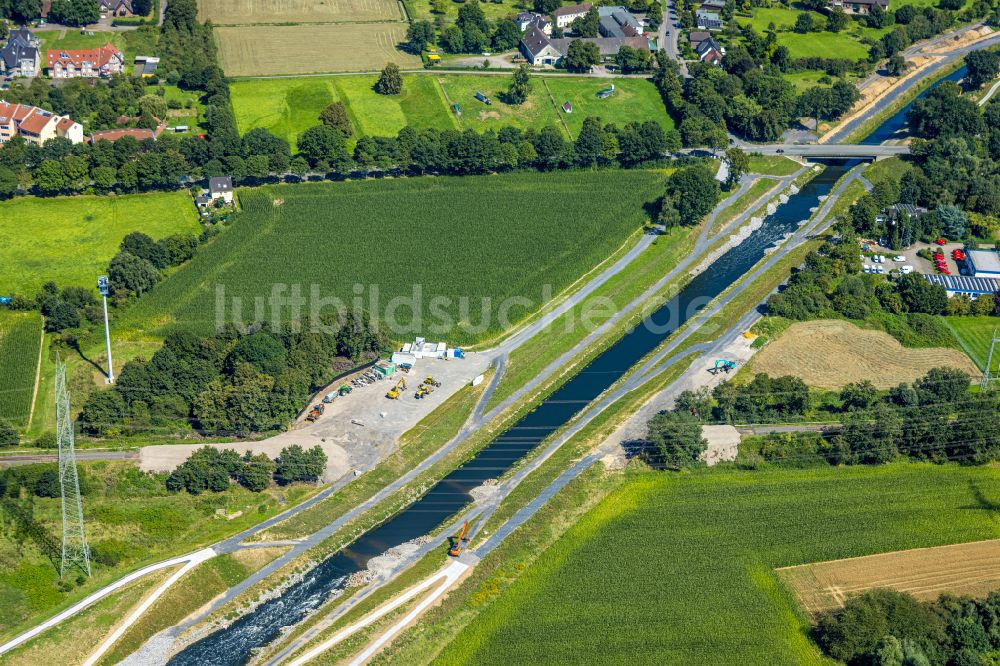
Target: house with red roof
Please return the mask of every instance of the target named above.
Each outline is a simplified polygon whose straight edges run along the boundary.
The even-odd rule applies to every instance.
[[[47,50],[47,66],[49,78],[92,78],[105,77],[124,72],[124,54],[109,42],[104,47],[93,49],[65,50]]]
[[[76,144],[84,141],[82,126],[67,116],[61,116],[34,106],[10,103],[0,100],[0,144],[5,143],[16,136],[20,136],[30,143],[41,145],[52,138],[65,138]]]

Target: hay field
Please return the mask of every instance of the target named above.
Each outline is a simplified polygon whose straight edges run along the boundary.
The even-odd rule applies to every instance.
[[[962,544],[907,550],[862,557],[822,562],[777,569],[779,575],[793,591],[805,611],[814,614],[842,607],[847,597],[875,588],[890,588],[909,593],[920,600],[933,600],[945,592],[957,595],[983,596],[1000,587],[1000,540],[987,540]]]
[[[968,356],[957,350],[941,348],[905,348],[894,338],[884,332],[862,329],[849,322],[838,320],[818,320],[792,324],[778,339],[764,347],[752,361],[753,372],[766,372],[773,376],[793,375],[802,379],[811,386],[827,389],[838,389],[849,383],[867,379],[880,389],[887,389],[902,382],[911,382],[926,373],[931,367],[948,366],[962,369],[975,378],[980,374]]]
[[[239,25],[262,24],[355,22],[387,20],[405,20],[396,0],[199,0],[199,21],[211,20],[217,25]]]
[[[215,29],[222,67],[228,76],[255,76],[379,70],[388,62],[394,62],[404,69],[421,67],[420,58],[400,51],[395,47],[406,39],[407,23],[348,24],[318,24],[271,26],[220,27]]]

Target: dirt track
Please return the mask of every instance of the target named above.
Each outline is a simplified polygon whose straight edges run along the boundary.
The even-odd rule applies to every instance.
[[[849,383],[867,379],[880,389],[888,389],[902,382],[911,382],[925,374],[932,367],[946,366],[960,369],[977,378],[979,370],[966,355],[958,350],[945,348],[905,348],[894,338],[884,332],[862,329],[848,322],[839,320],[818,320],[794,324],[777,339],[763,348],[752,361],[752,370],[776,376],[793,375],[801,378],[812,386],[827,389],[838,389]]]
[[[887,587],[907,592],[922,600],[932,600],[946,592],[959,595],[982,596],[1000,587],[1000,539],[955,545],[899,551],[871,556],[823,562],[779,569],[777,573],[788,583],[805,611],[812,614],[841,607],[848,596],[878,587]]]

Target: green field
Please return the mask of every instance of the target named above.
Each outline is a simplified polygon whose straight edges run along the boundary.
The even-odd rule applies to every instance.
[[[0,310],[0,418],[17,427],[25,427],[28,421],[33,397],[41,336],[41,316],[37,313],[17,313]]]
[[[984,370],[989,352],[990,344],[994,331],[1000,332],[1000,318],[987,316],[974,317],[964,316],[950,316],[943,318],[958,340],[965,351],[980,369]],[[994,354],[991,370],[995,372],[1000,371],[1000,347]]]
[[[269,297],[275,284],[300,285],[304,297],[311,299],[312,284],[321,298],[337,297],[351,304],[361,286],[364,306],[386,322],[391,298],[411,296],[419,287],[423,322],[411,328],[412,312],[407,306],[397,310],[393,339],[410,339],[421,332],[463,345],[495,335],[507,328],[493,316],[511,305],[507,318],[512,324],[538,309],[546,283],[555,295],[612,253],[649,218],[643,207],[661,194],[666,175],[648,170],[576,173],[527,173],[461,178],[432,177],[395,180],[276,186],[240,192],[245,212],[238,222],[119,318],[118,334],[151,333],[172,322],[210,332],[216,322],[216,289],[222,286],[228,308],[234,295],[243,298],[244,319],[253,318],[253,297]],[[511,296],[529,298],[532,304],[506,303]],[[450,299],[438,309],[431,301],[436,296]]]
[[[33,296],[46,281],[54,281],[60,286],[94,286],[97,275],[104,272],[124,236],[133,231],[142,231],[156,238],[178,233],[198,233],[200,229],[194,205],[187,191],[178,192],[99,197],[85,196],[50,198],[23,197],[0,203],[0,257],[0,295],[19,294]]]
[[[377,77],[372,75],[330,77],[296,77],[272,79],[243,79],[232,82],[231,93],[239,130],[242,134],[255,127],[263,127],[294,144],[296,137],[318,121],[319,113],[330,103],[337,100],[345,102],[356,134],[393,136],[403,127],[450,129],[497,129],[508,124],[524,128],[554,125],[575,136],[588,115],[600,116],[604,121],[622,125],[632,120],[657,120],[669,129],[673,124],[654,85],[644,79],[615,79],[616,93],[610,98],[600,101],[595,94],[613,82],[602,79],[582,78],[534,78],[533,94],[523,106],[512,106],[502,103],[497,97],[509,84],[509,76],[475,75],[404,75],[404,93],[398,96],[381,96],[372,90]],[[478,90],[493,98],[493,104],[487,107],[473,97]],[[457,118],[450,110],[450,103],[460,103],[463,113]],[[574,106],[572,114],[565,114],[559,108],[567,100]]]
[[[778,34],[778,42],[788,48],[790,57],[795,58],[820,57],[825,58],[844,58],[855,60],[867,57],[868,53],[868,47],[855,39],[847,32],[838,33],[822,32],[803,34],[787,32]]]
[[[777,567],[905,549],[1000,537],[994,509],[1000,498],[1000,469],[904,464],[889,466],[766,472],[708,471],[691,474],[638,472],[566,533],[447,646],[435,664],[617,664],[621,663],[785,665],[829,663],[807,637],[805,619],[773,570]]]

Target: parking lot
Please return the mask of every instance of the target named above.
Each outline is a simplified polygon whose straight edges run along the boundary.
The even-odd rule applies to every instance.
[[[863,260],[863,266],[873,268],[882,267],[886,274],[893,272],[899,272],[900,267],[908,265],[913,267],[915,272],[929,274],[937,273],[935,263],[916,255],[920,250],[927,249],[933,252],[939,248],[944,252],[946,264],[952,275],[961,275],[958,263],[952,257],[952,252],[956,249],[963,249],[963,243],[947,243],[942,246],[931,243],[918,243],[904,250],[894,250],[882,247],[866,241],[869,247],[865,253],[872,252],[885,256],[885,263],[877,263],[870,257],[866,256]],[[900,262],[893,261],[896,256],[903,256],[906,261]]]
[[[308,448],[319,444],[329,457],[323,481],[333,481],[354,470],[367,471],[396,449],[398,438],[448,398],[487,369],[490,362],[488,355],[467,352],[464,359],[419,359],[410,373],[396,372],[395,376],[360,387],[326,405],[325,412],[316,422],[310,423],[301,418],[289,431],[265,440],[232,444],[212,444],[217,448],[235,448],[239,451],[264,452],[275,458],[282,448],[295,444]],[[144,447],[140,451],[140,468],[149,471],[171,471],[201,445],[165,445]],[[441,382],[441,387],[419,400],[413,396],[422,380],[429,375]],[[318,393],[310,407],[321,401],[323,396],[344,384],[351,385],[352,376],[341,379]],[[408,388],[395,400],[387,398],[386,394],[402,377]]]

